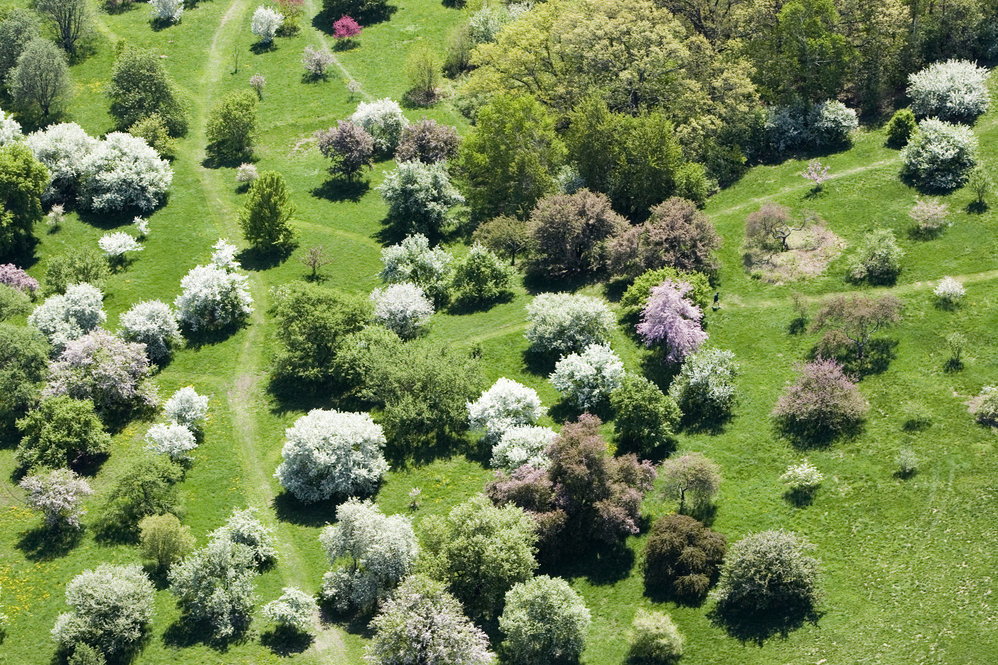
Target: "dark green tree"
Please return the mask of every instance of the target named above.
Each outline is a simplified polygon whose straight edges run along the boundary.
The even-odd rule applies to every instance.
[[[240,223],[245,238],[254,248],[264,251],[285,251],[293,246],[295,238],[295,232],[289,221],[296,210],[283,177],[279,172],[269,171],[264,173],[251,185],[244,209],[240,215]]]
[[[110,489],[96,526],[99,535],[103,538],[115,540],[137,540],[139,535],[139,523],[146,516],[177,512],[177,494],[175,485],[183,478],[183,469],[163,456],[143,458],[133,464],[115,480]]]
[[[32,327],[20,327],[0,322],[0,435],[5,435],[13,429],[14,421],[24,415],[26,411],[36,403],[39,398],[41,387],[48,375],[48,359],[50,347],[44,335]]]
[[[113,67],[107,93],[111,101],[110,112],[117,122],[118,128],[123,131],[153,114],[160,114],[172,137],[180,136],[186,133],[188,124],[186,111],[178,96],[175,86],[168,77],[162,61],[155,53],[143,49],[125,48],[118,56]]]
[[[208,119],[206,132],[208,154],[217,161],[232,160],[243,158],[252,154],[253,136],[256,130],[256,112],[257,96],[249,91],[242,90],[229,93],[213,107]]]

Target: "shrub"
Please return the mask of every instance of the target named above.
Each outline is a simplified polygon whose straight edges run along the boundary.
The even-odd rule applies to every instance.
[[[197,446],[195,435],[184,425],[176,423],[169,423],[165,424],[155,424],[150,427],[145,436],[146,448],[155,453],[169,456],[172,461],[179,462],[190,459],[189,451],[194,450]]]
[[[848,144],[851,131],[859,127],[856,112],[835,100],[827,100],[809,105],[798,105],[770,108],[765,121],[764,130],[769,147],[779,156],[795,150],[821,150],[840,147]]]
[[[683,653],[684,638],[668,614],[657,612],[650,612],[638,609],[633,620],[629,651],[629,658],[634,662],[652,665],[671,665],[677,662]]]
[[[874,284],[891,284],[896,280],[901,271],[901,261],[904,256],[904,250],[900,248],[892,231],[888,229],[877,229],[865,235],[858,247],[848,269],[850,278],[857,281],[866,280]]]
[[[917,129],[917,122],[914,114],[910,108],[904,108],[895,112],[888,123],[886,129],[888,140],[888,145],[895,148],[901,148],[905,146]]]
[[[65,294],[51,296],[38,306],[28,318],[28,322],[44,334],[52,345],[54,354],[61,352],[68,342],[75,340],[92,331],[106,321],[106,315],[102,307],[103,294],[95,287],[85,283],[69,285]]]
[[[388,98],[384,98],[373,102],[361,102],[348,120],[360,126],[373,137],[376,152],[385,155],[393,154],[401,138],[402,133],[405,128],[409,124],[397,102]]]
[[[506,594],[505,609],[499,619],[499,626],[505,637],[501,647],[505,661],[514,665],[530,665],[547,662],[577,662],[585,645],[585,637],[591,623],[591,615],[583,600],[564,579],[542,575],[516,585]]]
[[[562,397],[584,411],[594,411],[606,404],[612,391],[620,386],[624,373],[623,362],[606,344],[593,344],[586,347],[581,354],[572,353],[560,358],[549,378]]]
[[[87,510],[81,505],[83,498],[94,493],[89,483],[69,469],[57,469],[42,475],[29,475],[22,478],[18,484],[26,493],[26,501],[29,507],[39,511],[44,515],[46,527],[53,530],[62,528],[81,529],[80,519]]]
[[[605,301],[591,296],[557,293],[543,293],[536,296],[527,306],[527,318],[528,324],[525,335],[535,353],[563,353],[581,350],[590,345],[608,342],[615,325],[613,314]]]
[[[44,118],[48,118],[52,112],[71,91],[72,86],[66,54],[48,39],[38,37],[28,43],[18,58],[16,66],[7,76],[7,88],[15,105],[32,113],[37,108]]]
[[[77,339],[67,342],[65,347],[51,365],[49,380],[42,394],[47,395],[68,395],[73,398],[92,400],[96,409],[102,416],[125,413],[134,408],[145,406],[154,406],[157,402],[154,386],[148,382],[151,371],[144,344],[126,342],[102,329],[97,329]]]
[[[261,5],[255,11],[252,17],[251,24],[251,32],[259,38],[261,44],[268,45],[272,43],[273,39],[284,20],[284,16],[274,9]]]
[[[820,192],[824,183],[832,178],[829,174],[830,166],[822,164],[820,160],[816,159],[810,159],[805,170],[800,173],[801,177],[813,183],[813,192]]]
[[[800,375],[794,383],[787,386],[781,395],[772,413],[779,427],[792,436],[808,441],[825,439],[852,432],[859,426],[865,417],[868,406],[857,386],[844,374],[840,365],[833,360],[820,359],[803,365],[800,369]]]
[[[244,631],[250,624],[255,601],[254,586],[255,569],[249,547],[224,539],[215,539],[172,566],[169,574],[170,590],[177,598],[177,602],[185,621],[208,624],[215,640],[226,640]]]
[[[247,277],[214,265],[193,267],[181,281],[182,292],[174,301],[178,322],[192,332],[221,330],[240,323],[253,312],[252,299],[247,286]]]
[[[707,339],[707,334],[702,327],[702,311],[684,296],[693,289],[689,284],[667,281],[652,288],[647,304],[642,312],[641,321],[635,328],[647,347],[662,343],[668,349],[665,360],[671,363],[680,363],[689,355],[696,352]]]
[[[918,470],[918,458],[914,451],[910,448],[902,448],[899,451],[896,461],[898,468],[898,474],[903,477],[908,477],[915,474]]]
[[[81,167],[81,179],[78,203],[84,208],[98,213],[114,213],[133,208],[146,212],[151,211],[164,201],[173,178],[173,173],[167,162],[159,157],[158,153],[143,140],[126,133],[112,132],[83,160]]]
[[[675,443],[674,431],[680,419],[680,413],[674,399],[666,395],[652,382],[637,374],[627,373],[621,378],[620,385],[610,393],[610,403],[615,416],[614,423],[617,439],[618,450],[635,452],[642,458],[651,458],[670,451]]]
[[[405,70],[409,88],[407,92],[409,99],[422,104],[429,104],[435,100],[440,79],[441,62],[433,49],[427,46],[417,45],[408,55],[405,66]]]
[[[305,12],[305,0],[277,0],[277,4],[280,11],[284,16],[284,20],[278,29],[276,35],[279,36],[294,36],[299,34],[301,28],[300,23],[301,19]]]
[[[963,122],[972,122],[980,115],[987,111],[990,101],[987,85],[988,70],[969,61],[952,59],[947,61],[933,63],[920,71],[909,75],[907,93],[912,101],[912,110],[916,116],[923,118],[934,117],[944,121]]]
[[[795,493],[810,493],[816,490],[820,485],[824,478],[823,474],[807,460],[803,459],[800,464],[795,464],[789,465],[784,473],[780,476],[780,480],[787,486],[790,492]]]
[[[367,612],[383,601],[413,569],[419,552],[419,544],[410,519],[402,515],[385,515],[369,500],[350,499],[337,508],[337,523],[324,528],[319,539],[332,566],[348,557],[349,562],[325,574],[323,578],[322,596],[341,612],[353,610]]]
[[[65,396],[57,396],[43,399],[38,407],[16,422],[23,435],[16,452],[16,458],[20,467],[30,470],[38,466],[56,468],[69,466],[82,458],[91,457],[108,452],[111,439],[94,410],[93,403],[88,400],[78,400]]]
[[[669,392],[687,419],[707,424],[728,418],[736,400],[736,387],[734,382],[738,369],[733,352],[708,347],[686,358],[678,374],[670,386]]]
[[[184,8],[184,4],[183,0],[151,0],[152,14],[156,20],[167,23],[176,23],[180,22]]]
[[[386,442],[382,428],[366,414],[314,409],[286,429],[286,442],[282,450],[282,461],[275,474],[284,488],[302,502],[309,503],[325,500],[335,496],[349,496],[373,492],[388,469],[382,450]]]
[[[716,581],[727,550],[725,537],[688,515],[669,514],[656,519],[644,549],[643,573],[646,589],[664,592],[671,598],[684,602],[696,604],[704,598],[711,585]]]
[[[98,534],[101,539],[127,541],[135,539],[138,535],[138,526],[142,518],[151,515],[158,515],[177,511],[177,493],[175,485],[183,478],[183,470],[173,462],[160,457],[144,457],[131,465],[116,479],[105,497],[105,502],[97,522]]]
[[[248,163],[242,163],[237,169],[235,178],[237,183],[248,186],[258,179],[259,175],[257,167],[255,165]]]
[[[206,148],[208,155],[216,161],[235,160],[246,157],[252,153],[253,139],[257,124],[256,113],[257,98],[254,94],[244,90],[232,91],[224,97],[212,108],[207,121],[206,134],[207,144]]]
[[[66,586],[66,601],[72,608],[71,612],[60,614],[52,631],[53,636],[63,650],[70,651],[78,644],[85,644],[112,658],[125,656],[137,648],[149,629],[154,609],[155,587],[138,565],[101,564],[76,576]]]
[[[140,535],[140,551],[144,559],[154,562],[159,570],[166,570],[176,562],[188,555],[193,548],[195,541],[188,527],[183,525],[175,515],[167,513],[160,515],[150,515],[143,518],[139,523]]]
[[[978,421],[987,424],[992,424],[998,421],[998,386],[988,385],[982,388],[972,407],[972,413]]]
[[[165,122],[172,137],[180,136],[186,133],[188,125],[187,112],[180,100],[175,86],[167,75],[164,62],[157,53],[142,49],[126,48],[116,57],[107,91],[111,101],[110,114],[117,122],[117,128],[123,130],[154,114],[158,114]]]
[[[849,144],[850,133],[858,127],[858,120],[856,112],[835,99],[814,104],[810,113],[810,139],[813,144],[822,148],[836,147]]]
[[[8,263],[6,264],[0,264],[0,285],[4,285],[10,287],[28,295],[33,296],[39,287],[39,283],[26,272],[13,264]]]
[[[628,228],[610,243],[609,250],[611,271],[615,274],[633,278],[647,271],[667,267],[688,272],[693,271],[713,275],[720,268],[714,252],[721,246],[721,240],[708,218],[690,200],[674,197],[653,207],[649,219],[642,224]]]
[[[311,80],[325,78],[327,74],[327,70],[334,62],[334,57],[331,52],[325,49],[316,49],[310,46],[306,46],[303,53],[302,62],[307,75]]]
[[[241,267],[239,261],[235,260],[239,249],[234,245],[228,242],[226,238],[219,238],[212,247],[213,251],[210,258],[212,266],[230,271],[238,270]]]
[[[384,248],[381,253],[381,259],[384,267],[379,275],[385,283],[392,284],[408,282],[420,287],[438,305],[445,304],[449,299],[453,270],[452,266],[453,256],[440,246],[431,248],[427,236],[417,233],[406,237],[401,243]]]
[[[546,453],[557,435],[551,428],[535,426],[517,425],[505,429],[492,449],[491,458],[491,466],[509,473],[525,465],[538,469],[546,468],[551,462]]]
[[[532,238],[529,226],[524,222],[513,217],[501,216],[483,223],[473,232],[473,241],[510,260],[511,265],[515,265],[516,256],[527,253],[530,247]]]
[[[99,651],[88,645],[82,643],[78,643],[73,647],[72,654],[67,657],[67,665],[106,665],[106,659]],[[117,0],[110,0],[113,2]]]
[[[128,133],[144,140],[164,158],[171,159],[175,158],[176,143],[174,139],[170,137],[169,130],[164,119],[158,114],[153,114],[136,122],[127,129]]]
[[[402,131],[400,140],[395,155],[396,160],[400,162],[413,161],[419,161],[425,163],[433,163],[452,159],[457,156],[460,141],[460,137],[455,127],[440,124],[433,120],[425,117],[419,122],[406,126]]]
[[[371,622],[370,627],[375,633],[365,651],[365,661],[371,665],[422,665],[426,663],[460,663],[464,665],[489,665],[494,662],[494,656],[488,650],[488,636],[464,616],[461,603],[445,590],[444,585],[423,575],[413,575],[406,578],[390,599],[384,603],[380,612]]]
[[[451,593],[460,600],[471,618],[497,618],[502,607],[504,597],[513,585],[530,579],[537,565],[535,557],[536,534],[533,520],[521,508],[513,506],[495,507],[485,496],[477,495],[452,509],[446,518],[432,516],[423,521],[423,544],[428,555],[428,568],[434,578],[446,582]]]
[[[919,199],[909,212],[909,216],[915,221],[916,225],[915,229],[917,233],[926,237],[934,236],[952,223],[948,218],[949,210],[948,205],[936,199]]]
[[[21,126],[14,118],[12,114],[5,113],[0,108],[0,147],[14,142],[21,141],[24,137],[21,130]],[[0,65],[0,76],[2,76],[2,65]],[[4,25],[0,22],[0,31]],[[3,54],[0,54],[1,59]]]
[[[957,305],[963,298],[966,292],[962,284],[957,280],[951,277],[946,276],[939,281],[933,292],[937,299],[943,304],[950,307]]]
[[[341,42],[345,42],[361,34],[362,29],[359,23],[350,16],[342,16],[333,23],[333,34],[334,38]]]
[[[318,613],[318,606],[314,598],[296,586],[288,586],[282,588],[282,594],[277,600],[267,603],[263,608],[263,614],[266,619],[281,628],[288,629],[301,633],[307,633],[313,624],[313,616]]]
[[[701,453],[694,452],[668,458],[662,463],[661,474],[665,481],[662,487],[667,498],[678,499],[680,513],[684,510],[688,499],[692,507],[699,508],[709,505],[716,494],[722,479],[719,466]]]
[[[963,186],[976,163],[977,139],[969,127],[951,124],[932,117],[919,122],[918,129],[901,152],[902,175],[916,186],[926,190],[948,192]]]
[[[71,252],[57,255],[50,259],[46,268],[43,282],[45,294],[68,293],[70,285],[85,283],[98,289],[102,289],[110,277],[111,271],[106,255],[95,248],[84,246],[75,249]]]
[[[529,227],[533,241],[531,265],[532,271],[547,276],[556,277],[598,270],[605,266],[607,241],[628,229],[627,221],[611,209],[610,200],[604,195],[583,189],[573,194],[554,194],[541,199],[530,214]]]
[[[265,526],[256,516],[256,508],[247,508],[242,510],[234,509],[225,524],[209,534],[210,540],[227,540],[234,544],[239,544],[248,548],[254,565],[259,566],[274,562],[277,558],[278,554],[272,528]]]
[[[513,293],[512,286],[516,274],[511,265],[489,250],[476,243],[472,245],[467,255],[458,264],[455,270],[453,284],[455,295],[455,303],[459,306],[471,306],[494,302],[511,297]]]
[[[404,339],[416,336],[425,326],[434,312],[433,304],[424,294],[423,290],[414,284],[404,282],[397,284],[393,284],[383,289],[375,289],[371,295],[371,300],[374,304],[373,319]]]
[[[296,232],[289,222],[296,211],[283,177],[279,172],[268,171],[263,173],[251,186],[239,220],[245,239],[256,249],[263,251],[287,251],[295,244]]]
[[[974,204],[979,209],[985,209],[987,205],[986,201],[987,197],[991,194],[994,188],[994,184],[991,178],[982,166],[977,166],[971,172],[968,181],[968,186],[975,196]]]
[[[29,314],[33,310],[31,299],[29,296],[17,289],[0,283],[0,321],[7,319],[15,318]]]
[[[169,358],[173,347],[181,343],[182,339],[175,315],[168,305],[158,300],[139,302],[122,314],[119,320],[122,340],[144,344],[146,353],[152,362],[161,362]]]
[[[374,140],[366,130],[354,122],[340,120],[335,128],[317,132],[316,136],[319,149],[322,154],[333,161],[330,171],[335,174],[342,175],[349,181],[365,167],[371,168],[374,151]]]
[[[498,441],[506,431],[513,427],[532,425],[547,412],[542,405],[536,391],[509,379],[503,377],[498,380],[475,401],[467,404],[469,424],[472,429],[484,431],[487,439],[492,442]]]
[[[825,300],[815,317],[812,327],[812,332],[828,328],[834,333],[840,334],[853,343],[857,359],[863,360],[872,336],[879,331],[893,326],[901,320],[902,301],[892,294],[885,294],[878,297],[851,295],[832,296]]]
[[[421,233],[433,236],[441,232],[451,208],[465,201],[451,182],[445,164],[440,162],[427,164],[417,161],[399,163],[395,170],[389,173],[377,188],[389,208],[388,218],[398,230],[407,233]]]
[[[714,593],[717,614],[730,625],[771,620],[790,622],[813,612],[820,598],[819,582],[820,566],[818,560],[809,554],[813,546],[793,532],[779,530],[751,534],[732,546],[722,570],[718,586]]]
[[[129,252],[141,251],[144,249],[133,236],[125,232],[105,233],[98,241],[98,245],[108,258],[110,263],[117,265],[121,265],[126,261],[125,254]]]
[[[20,141],[0,147],[0,209],[3,213],[0,217],[0,256],[8,256],[20,251],[25,251],[35,243],[32,233],[33,225],[42,219],[41,197],[46,189],[49,175],[45,166],[35,159],[30,149]]]
[[[204,424],[207,417],[209,398],[198,394],[192,386],[187,386],[177,390],[164,404],[164,412],[167,418],[196,432],[200,431]]]

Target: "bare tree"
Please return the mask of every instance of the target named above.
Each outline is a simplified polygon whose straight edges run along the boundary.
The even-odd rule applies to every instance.
[[[319,277],[319,270],[326,265],[332,263],[332,259],[321,245],[308,248],[307,253],[300,257],[300,261],[312,271],[309,277],[310,281],[316,281]]]
[[[837,295],[826,300],[814,318],[812,330],[832,329],[841,333],[854,344],[858,360],[862,360],[871,337],[880,330],[891,327],[901,320],[902,301],[892,294],[886,294],[879,297],[852,295]]]

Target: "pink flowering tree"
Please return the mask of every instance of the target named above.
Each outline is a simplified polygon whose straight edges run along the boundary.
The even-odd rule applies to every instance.
[[[668,280],[651,289],[651,295],[642,313],[641,321],[636,328],[639,335],[646,345],[650,347],[659,344],[665,345],[668,349],[666,357],[667,362],[680,363],[689,355],[697,351],[709,335],[702,328],[703,313],[699,307],[686,298],[693,288],[687,283]]]
[[[813,191],[817,192],[821,190],[824,183],[832,177],[829,174],[829,167],[824,165],[817,159],[813,159],[809,161],[807,168],[800,175],[814,184]]]
[[[359,36],[362,30],[361,26],[356,20],[349,16],[343,16],[334,22],[333,27],[333,37],[337,40],[340,47],[344,47],[350,43],[353,38]]]

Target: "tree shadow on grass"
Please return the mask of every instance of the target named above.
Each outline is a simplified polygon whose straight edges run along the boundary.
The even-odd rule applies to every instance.
[[[797,508],[802,508],[810,506],[813,502],[816,494],[817,488],[788,489],[783,495],[785,500],[790,504]]]
[[[280,521],[303,526],[317,527],[324,526],[335,521],[337,507],[345,499],[339,498],[333,498],[328,500],[305,504],[286,491],[277,495],[273,501],[273,506]]]
[[[283,657],[289,657],[306,651],[314,642],[314,638],[311,634],[303,632],[284,626],[280,626],[260,634],[260,642],[270,649],[273,654]]]
[[[206,346],[211,346],[226,341],[243,327],[244,322],[240,321],[218,329],[193,331],[185,328],[183,333],[188,347],[196,350]]]
[[[78,215],[81,221],[97,229],[106,230],[116,229],[125,226],[131,225],[134,219],[141,212],[137,209],[130,209],[113,213],[100,213],[77,209]],[[166,201],[162,204],[165,205]]]
[[[277,45],[275,39],[268,42],[258,41],[251,45],[249,50],[255,55],[259,55],[275,51],[277,50]]]
[[[978,201],[973,201],[965,207],[965,211],[969,214],[976,214],[978,215],[986,213],[989,209],[989,205],[986,201],[982,202]]]
[[[514,298],[514,294],[510,292],[496,298],[478,301],[456,301],[448,307],[447,312],[452,315],[460,316],[484,312],[489,310],[498,305],[511,302]]]
[[[348,13],[365,28],[377,23],[388,21],[399,8],[395,5],[387,4],[380,6],[375,3],[367,3],[373,6],[371,10]],[[342,9],[338,11],[334,8],[326,8],[314,16],[311,23],[314,28],[328,36],[333,36],[333,24],[345,13]]]
[[[223,168],[236,168],[245,163],[253,163],[257,161],[253,156],[251,151],[248,150],[245,154],[234,156],[226,156],[213,154],[209,153],[201,163],[202,167],[213,170]],[[249,183],[241,183],[245,186],[245,190],[249,190]]]
[[[614,584],[628,577],[636,561],[636,556],[633,550],[625,546],[622,541],[611,545],[600,545],[586,548],[571,559],[563,559],[550,568],[558,570],[547,572],[569,579],[582,577],[595,586],[606,586]]]
[[[243,642],[247,639],[248,620],[244,626],[238,626],[235,634],[225,638],[217,638],[209,625],[205,622],[199,622],[183,617],[169,626],[163,635],[163,642],[167,647],[176,648],[186,648],[201,644],[208,646],[216,651],[227,652],[231,645]]]
[[[527,270],[524,279],[524,285],[530,295],[551,292],[562,292],[571,293],[587,285],[598,282],[600,275],[592,274],[571,275],[559,278],[555,278],[532,270]]]
[[[806,607],[783,607],[778,610],[766,611],[753,608],[739,611],[729,608],[723,611],[718,605],[706,615],[715,625],[724,629],[728,635],[737,639],[744,643],[751,642],[761,647],[767,639],[777,636],[786,639],[792,631],[799,629],[806,623],[817,624],[823,613],[810,606]]]
[[[532,374],[543,377],[547,377],[554,369],[559,357],[557,353],[541,352],[528,348],[522,352],[522,358],[526,370]]]
[[[370,627],[370,621],[373,615],[367,612],[352,611],[348,612],[339,612],[327,603],[321,603],[320,608],[320,622],[325,625],[336,625],[351,634],[367,639],[373,638],[374,632]]]
[[[863,358],[858,358],[853,343],[844,343],[834,342],[827,344],[822,340],[808,352],[807,357],[809,361],[820,359],[829,359],[834,360],[840,364],[845,374],[857,381],[871,375],[881,374],[889,368],[890,363],[896,356],[896,350],[899,343],[895,339],[877,338],[867,343],[866,350]]]
[[[265,250],[254,248],[243,249],[237,256],[237,258],[244,269],[255,272],[267,270],[276,267],[285,261],[292,253],[294,247],[289,247],[277,249]]]
[[[313,196],[327,200],[331,202],[339,202],[343,201],[358,202],[370,189],[370,182],[366,180],[349,180],[333,178],[327,180],[310,192]]]
[[[682,415],[679,425],[680,430],[692,434],[705,434],[716,436],[724,433],[728,424],[733,419],[733,414],[729,412],[722,414],[716,414],[705,412],[700,413],[690,412]]]
[[[82,539],[83,530],[66,527],[59,527],[53,528],[42,525],[38,527],[21,532],[17,546],[28,560],[36,562],[52,560],[66,555],[78,545]]]

